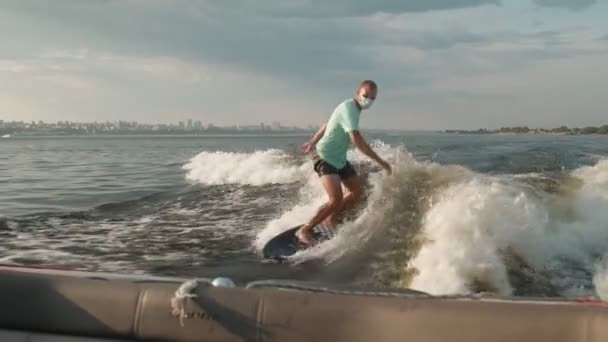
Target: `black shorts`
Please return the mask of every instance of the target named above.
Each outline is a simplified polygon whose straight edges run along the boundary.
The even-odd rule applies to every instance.
[[[351,177],[356,176],[356,172],[352,165],[348,161],[342,169],[338,169],[315,154],[313,158],[314,167],[313,165],[314,170],[319,176],[336,174],[342,179],[347,179]]]

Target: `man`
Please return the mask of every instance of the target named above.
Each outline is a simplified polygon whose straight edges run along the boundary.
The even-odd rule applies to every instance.
[[[362,189],[361,181],[350,163],[346,159],[348,147],[351,142],[356,148],[379,164],[390,174],[391,170],[390,165],[376,154],[365,141],[359,131],[359,119],[361,111],[370,108],[377,96],[377,86],[375,82],[370,80],[365,80],[359,85],[353,98],[344,101],[336,107],[327,123],[323,125],[310,141],[301,146],[302,152],[307,153],[314,150],[314,167],[329,198],[326,204],[320,207],[314,216],[295,233],[301,244],[308,245],[313,242],[312,229],[322,223],[331,229],[337,224],[337,216],[343,210],[351,208],[360,197]],[[342,183],[348,191],[347,195],[343,197]]]

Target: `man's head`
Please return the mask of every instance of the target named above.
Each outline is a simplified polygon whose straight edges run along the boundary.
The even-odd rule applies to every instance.
[[[355,100],[359,105],[363,109],[369,109],[373,103],[376,98],[377,94],[377,86],[375,82],[371,80],[366,80],[361,82],[358,88],[356,93]]]

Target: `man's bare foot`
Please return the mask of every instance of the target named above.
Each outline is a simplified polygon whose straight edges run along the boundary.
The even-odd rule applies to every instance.
[[[319,234],[320,233],[322,237],[326,238],[330,238],[334,236],[336,232],[336,230],[337,224],[331,220],[327,219],[315,227],[315,228]]]
[[[303,225],[301,228],[296,231],[296,237],[300,243],[304,245],[308,245],[312,244],[314,239],[312,234],[311,231],[311,227],[307,225]]]

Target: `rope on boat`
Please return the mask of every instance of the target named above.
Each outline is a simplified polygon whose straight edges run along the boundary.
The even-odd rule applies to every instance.
[[[172,315],[179,315],[180,320],[180,324],[183,328],[184,325],[183,320],[186,316],[185,308],[185,304],[186,300],[198,297],[195,291],[199,283],[195,280],[190,280],[183,283],[177,290],[171,300]]]

